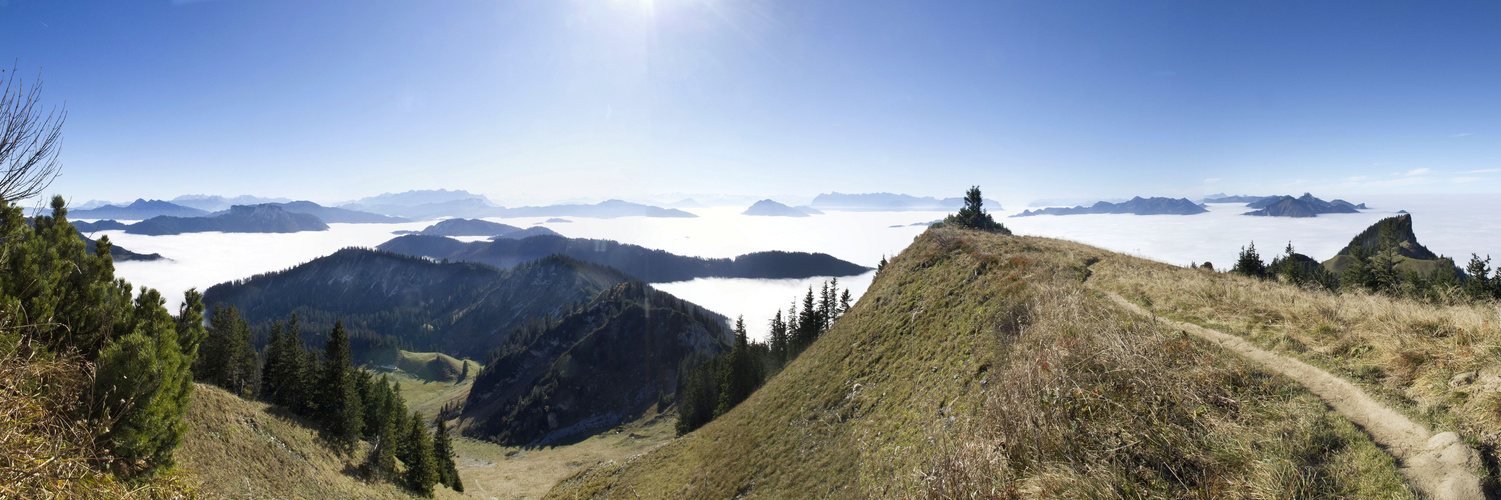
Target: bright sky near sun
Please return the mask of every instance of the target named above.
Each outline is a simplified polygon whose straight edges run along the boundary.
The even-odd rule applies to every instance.
[[[393,1],[345,0],[91,1],[0,0],[0,57],[29,81],[41,74],[46,102],[67,105],[62,177],[52,188],[75,199],[169,198],[188,193],[270,195],[329,202],[406,189],[455,188],[486,194],[504,204],[677,192],[809,196],[830,190],[956,196],[973,183],[1007,204],[1045,197],[1195,196],[1213,192],[1342,196],[1375,193],[1501,192],[1501,2],[940,2],[857,0],[653,0]]]

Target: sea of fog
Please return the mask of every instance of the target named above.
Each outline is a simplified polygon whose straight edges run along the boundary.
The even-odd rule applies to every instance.
[[[1335,214],[1306,219],[1251,217],[1239,215],[1249,210],[1238,204],[1214,204],[1209,213],[1191,216],[1079,215],[1000,219],[1016,233],[1069,239],[1174,264],[1212,262],[1222,269],[1232,264],[1241,246],[1254,241],[1266,260],[1281,252],[1289,241],[1301,252],[1321,260],[1329,258],[1363,228],[1402,209],[1413,214],[1419,241],[1438,253],[1455,257],[1462,266],[1470,253],[1501,255],[1501,197],[1480,195],[1366,197],[1350,201],[1367,203],[1371,209],[1358,214]],[[757,217],[739,215],[740,208],[691,209],[701,217],[685,219],[631,217],[615,219],[568,218],[573,222],[542,224],[566,236],[610,239],[685,255],[722,258],[763,250],[823,252],[873,268],[882,257],[897,254],[926,228],[910,224],[933,221],[946,215],[939,212],[836,212],[805,218]],[[103,231],[118,245],[139,253],[160,253],[171,261],[120,263],[116,275],[137,285],[161,289],[174,311],[184,290],[285,269],[348,246],[373,247],[390,239],[396,230],[421,230],[428,222],[395,224],[332,224],[329,231],[285,234],[204,233],[163,236],[130,235],[119,231]],[[709,279],[655,285],[660,289],[733,318],[743,315],[753,336],[763,337],[770,317],[806,293],[808,286],[818,287],[826,278],[796,280]],[[874,273],[841,278],[840,285],[857,297],[870,285]],[[543,222],[545,218],[488,219],[525,228]],[[998,217],[1017,213],[1020,209],[997,211]]]

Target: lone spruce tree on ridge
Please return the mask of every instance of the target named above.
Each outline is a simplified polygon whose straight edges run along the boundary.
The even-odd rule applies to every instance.
[[[992,216],[983,210],[983,199],[979,187],[974,185],[966,194],[964,202],[965,206],[956,213],[948,216],[942,224],[947,226],[993,232],[1008,235],[1013,233],[1003,225],[995,221]]]

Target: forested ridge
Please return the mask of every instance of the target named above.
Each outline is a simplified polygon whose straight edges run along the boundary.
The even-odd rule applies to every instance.
[[[561,314],[576,304],[590,301],[603,290],[634,279],[613,269],[554,255],[504,271],[484,264],[455,262],[444,263],[377,250],[348,248],[292,268],[210,287],[205,294],[207,304],[235,305],[263,340],[272,322],[294,311],[310,331],[327,332],[337,318],[343,320],[357,351],[391,346],[416,351],[437,351],[460,357],[480,358],[503,339],[513,327],[530,318]],[[316,334],[308,334],[307,340],[318,341]]]
[[[453,261],[477,262],[507,268],[552,255],[560,255],[613,268],[650,283],[682,281],[705,277],[775,279],[820,276],[849,276],[867,272],[868,268],[821,253],[771,251],[750,253],[730,259],[681,256],[666,251],[606,240],[541,235],[518,239],[499,239],[491,241],[466,243],[444,237],[424,235],[405,235],[381,244],[379,249],[401,254]]]

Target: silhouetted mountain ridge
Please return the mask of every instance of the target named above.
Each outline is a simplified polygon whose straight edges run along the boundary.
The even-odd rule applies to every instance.
[[[1162,197],[1144,198],[1137,196],[1123,203],[1098,202],[1089,207],[1079,206],[1070,208],[1054,207],[1025,211],[1010,217],[1020,217],[1040,215],[1115,214],[1154,215],[1189,215],[1207,212],[1206,208],[1185,198],[1175,199]]]
[[[776,251],[751,253],[731,259],[711,259],[681,256],[662,251],[608,240],[574,239],[558,236],[535,236],[517,240],[507,239],[467,243],[442,237],[408,234],[379,245],[380,250],[441,260],[479,262],[505,268],[546,256],[557,254],[618,269],[630,275],[652,283],[683,281],[701,277],[763,278],[777,279],[822,276],[846,276],[864,273],[870,269],[820,253],[784,252]]]

